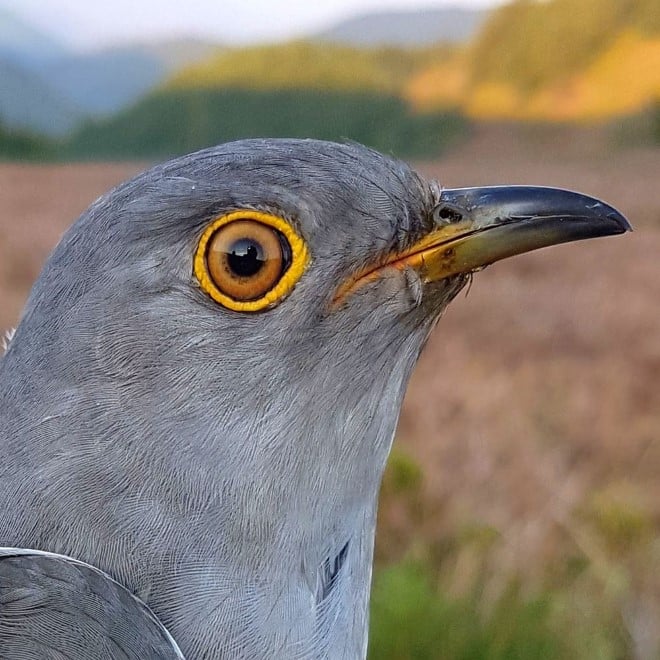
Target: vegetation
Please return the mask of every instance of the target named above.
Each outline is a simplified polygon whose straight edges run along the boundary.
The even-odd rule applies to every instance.
[[[474,40],[465,47],[440,47],[416,50],[351,48],[344,46],[298,42],[225,51],[205,62],[183,70],[164,89],[224,88],[263,89],[306,89],[379,92],[403,98],[410,107],[420,110],[454,109],[479,118],[553,120],[604,119],[642,112],[660,97],[660,21],[657,0],[515,0],[495,11]]]
[[[429,59],[426,66],[411,76],[406,88],[408,100],[417,108],[455,107],[472,116],[486,119],[583,120],[616,118],[644,111],[660,97],[660,15],[657,0],[516,0],[495,11],[478,36],[464,51],[442,61]]]
[[[641,653],[628,629],[630,612],[637,606],[627,555],[640,553],[640,548],[653,549],[653,524],[647,513],[625,494],[597,491],[581,512],[581,525],[594,533],[604,549],[604,557],[568,554],[547,562],[540,582],[532,579],[525,564],[507,568],[499,552],[502,540],[496,531],[479,525],[455,526],[452,535],[435,547],[419,534],[427,515],[422,490],[422,469],[399,450],[392,453],[381,495],[381,510],[386,512],[378,533],[378,545],[388,544],[397,534],[386,519],[393,509],[402,507],[408,516],[418,514],[416,537],[409,539],[403,558],[395,562],[379,559],[372,592],[369,658],[384,660],[612,660],[630,657],[656,657]],[[640,612],[640,625],[645,625],[644,614]]]
[[[53,158],[55,154],[55,144],[46,138],[21,131],[5,129],[0,123],[0,159],[13,160],[47,160]]]
[[[382,48],[370,50],[334,45],[317,45],[305,42],[294,42],[289,44],[257,47],[222,52],[205,62],[185,69],[159,90],[128,110],[106,121],[87,124],[74,135],[66,150],[68,157],[159,158],[186,152],[233,139],[270,136],[307,137],[335,140],[349,139],[358,141],[383,151],[403,156],[434,156],[465,133],[467,123],[455,113],[446,110],[427,113],[413,113],[399,92],[406,78],[430,56],[436,57],[449,50],[444,47],[415,51]]]
[[[406,51],[394,48],[360,49],[346,46],[297,42],[222,51],[204,62],[186,68],[158,90],[133,107],[108,120],[86,125],[74,135],[64,152],[67,157],[160,158],[243,137],[283,136],[357,140],[384,151],[407,157],[433,157],[464,134],[468,122],[460,117],[550,120],[603,119],[642,115],[660,98],[660,23],[655,0],[517,0],[495,11],[473,43],[464,48],[441,47]],[[646,134],[653,133],[652,119]]]
[[[209,59],[186,68],[134,106],[110,118],[84,125],[58,149],[41,139],[13,133],[0,133],[0,156],[7,158],[36,158],[55,153],[63,158],[162,158],[241,137],[282,136],[356,140],[386,152],[406,157],[433,157],[466,133],[468,119],[549,121],[602,120],[618,123],[617,137],[657,141],[657,108],[660,101],[660,12],[655,0],[515,0],[496,10],[471,43],[461,47],[440,45],[425,49],[365,48],[299,41],[283,44],[224,50]]]
[[[527,601],[513,589],[497,603],[490,614],[484,618],[477,593],[467,598],[451,598],[434,587],[430,571],[420,564],[404,563],[377,572],[372,596],[370,653],[369,657],[379,660],[476,660],[480,659],[499,660],[556,660],[560,657],[561,639],[549,626],[549,617],[552,607],[551,599],[547,597]]]
[[[531,660],[615,660],[632,656],[624,628],[606,607],[594,613],[590,610],[598,600],[597,594],[584,594],[574,583],[554,590],[549,588],[533,596],[525,595],[520,583],[511,582],[505,591],[495,602],[484,605],[484,593],[475,588],[469,595],[452,596],[447,593],[447,584],[438,584],[430,567],[413,562],[402,563],[376,571],[372,595],[369,657],[379,660]],[[579,610],[586,607],[587,614]]]
[[[375,93],[290,90],[194,89],[190,90],[165,91],[150,96],[133,108],[105,122],[86,125],[73,137],[66,154],[73,157],[156,158],[183,153],[233,139],[265,136],[308,137],[333,140],[352,139],[386,152],[410,156],[434,156],[447,145],[462,135],[466,127],[465,121],[455,114],[445,112],[413,115],[400,98]]]
[[[656,36],[660,31],[660,13],[657,0],[553,0],[549,3],[529,0],[515,0],[494,13],[472,48],[470,65],[473,83],[492,81],[505,82],[523,91],[531,91],[573,75],[591,64],[614,43],[625,30],[632,30],[647,36]]]
[[[368,49],[329,44],[317,44],[298,40],[288,44],[259,46],[225,51],[207,61],[187,67],[171,80],[165,89],[230,88],[253,89],[312,89],[328,91],[364,91],[397,94],[411,74],[430,59],[444,58],[453,49],[444,46],[415,50],[392,48]]]

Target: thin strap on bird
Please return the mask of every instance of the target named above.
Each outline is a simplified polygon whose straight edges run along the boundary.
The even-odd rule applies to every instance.
[[[146,659],[179,660],[185,659],[173,638],[147,605],[101,570],[66,556],[29,549],[0,548],[0,657],[9,659],[46,660],[65,657],[70,660],[142,660]]]

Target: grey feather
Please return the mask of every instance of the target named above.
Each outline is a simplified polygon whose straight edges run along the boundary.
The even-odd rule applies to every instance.
[[[182,660],[183,656],[171,636],[146,605],[101,571],[82,562],[56,554],[13,548],[0,548],[0,657],[21,660],[87,660],[91,658],[98,660]]]

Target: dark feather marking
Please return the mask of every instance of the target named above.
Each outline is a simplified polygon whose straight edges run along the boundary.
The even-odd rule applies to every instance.
[[[318,603],[324,601],[332,592],[337,582],[341,570],[345,562],[348,553],[349,543],[348,540],[334,558],[326,558],[321,568],[322,576],[322,582],[317,599]]]

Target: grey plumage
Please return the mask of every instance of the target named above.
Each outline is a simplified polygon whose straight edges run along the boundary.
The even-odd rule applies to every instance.
[[[135,660],[147,658],[161,658],[165,660],[184,659],[177,645],[159,621],[142,602],[99,570],[86,564],[58,555],[18,549],[1,549],[0,554],[0,634],[2,657],[20,660],[42,660],[61,652],[60,657],[70,660]]]
[[[360,658],[366,654],[368,602],[378,488],[393,437],[406,383],[427,337],[441,312],[470,278],[463,272],[429,283],[412,269],[391,269],[336,307],[331,304],[340,281],[377,260],[410,247],[436,227],[441,188],[423,181],[410,168],[357,145],[287,140],[251,140],[220,146],[155,167],[100,199],[78,220],[56,248],[36,284],[6,355],[0,361],[0,545],[57,552],[98,568],[151,608],[188,658]],[[237,208],[271,212],[288,219],[308,243],[313,260],[288,298],[266,313],[246,314],[223,308],[201,291],[191,272],[191,258],[201,233],[212,218]],[[0,657],[20,657],[3,631],[0,610]]]

